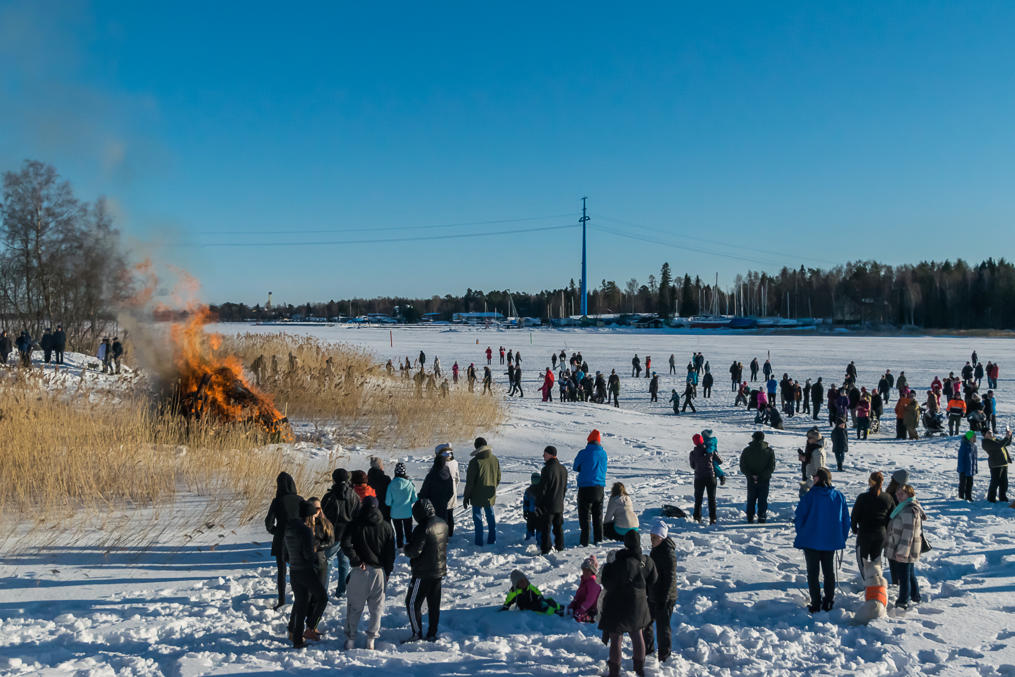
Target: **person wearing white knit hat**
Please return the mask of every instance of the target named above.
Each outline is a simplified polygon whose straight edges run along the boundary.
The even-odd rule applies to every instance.
[[[656,583],[647,589],[649,605],[653,623],[646,627],[643,632],[647,654],[656,651],[660,664],[669,658],[671,651],[671,635],[670,622],[677,595],[675,571],[676,565],[675,544],[668,536],[668,525],[661,519],[657,519],[651,529],[650,536],[652,547],[650,554],[658,574]],[[653,625],[655,626],[657,639],[653,637]]]
[[[447,509],[448,520],[449,538],[454,534],[454,512],[458,505],[458,489],[460,481],[460,470],[458,461],[454,459],[453,448],[450,443],[441,443],[436,446],[435,451],[436,456],[444,455],[447,459],[446,465],[451,475],[452,485],[452,495]]]

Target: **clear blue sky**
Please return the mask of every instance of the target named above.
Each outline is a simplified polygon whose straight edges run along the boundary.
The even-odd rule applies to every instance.
[[[15,169],[25,157],[52,162],[88,199],[102,193],[112,199],[135,252],[185,267],[203,282],[206,300],[261,301],[270,288],[279,302],[359,296],[461,293],[465,288],[535,290],[564,284],[581,273],[577,220],[581,195],[590,196],[590,281],[644,279],[667,260],[675,270],[730,281],[738,271],[876,257],[891,263],[1011,255],[1015,230],[1015,2],[573,3],[315,3],[307,9],[281,3],[0,2],[0,169]],[[565,225],[573,229],[411,242],[280,246],[278,242],[335,242],[529,229]],[[464,222],[471,225],[407,230],[394,228]]]

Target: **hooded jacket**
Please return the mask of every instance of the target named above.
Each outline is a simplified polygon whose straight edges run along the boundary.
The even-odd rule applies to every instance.
[[[676,603],[677,597],[675,543],[667,536],[659,545],[653,547],[650,552],[650,556],[655,566],[657,573],[657,581],[648,588],[648,601],[653,608]]]
[[[450,470],[445,462],[438,458],[426,476],[418,494],[419,499],[427,499],[434,508],[435,515],[446,521],[446,518],[454,491],[454,485]]]
[[[291,571],[318,571],[319,559],[314,548],[314,533],[298,516],[298,508],[295,517],[290,518],[286,526],[284,538],[284,544]]]
[[[761,481],[769,480],[775,469],[775,454],[766,440],[752,441],[741,453],[739,464],[741,473],[748,477],[758,476]]]
[[[349,524],[353,521],[360,506],[360,499],[347,480],[340,482],[335,482],[322,499],[322,511],[334,527],[336,542],[341,543],[344,538]]]
[[[652,621],[647,595],[648,589],[656,584],[658,576],[653,559],[642,554],[639,533],[631,530],[624,537],[625,548],[616,553],[614,561],[604,565],[602,571],[602,584],[605,594],[599,628],[610,634],[640,632]]]
[[[350,536],[343,544],[342,548],[352,567],[357,567],[362,564],[383,569],[386,579],[390,576],[395,560],[395,535],[391,524],[385,520],[379,508],[363,508],[350,528]]]
[[[585,448],[578,453],[573,463],[573,470],[578,473],[577,482],[577,487],[604,487],[606,483],[607,461],[607,455],[604,449],[599,443],[589,442]]]
[[[884,490],[876,494],[872,488],[858,496],[854,504],[851,514],[851,530],[857,534],[857,541],[864,552],[880,552],[881,548],[878,544],[883,545],[890,513],[894,506],[891,497]]]
[[[595,574],[591,571],[583,570],[579,586],[572,601],[567,608],[578,622],[594,622],[597,611],[597,604],[603,587],[598,582]]]
[[[501,480],[501,474],[499,462],[489,446],[483,446],[472,452],[467,471],[466,483],[463,495],[463,499],[478,507],[489,507],[495,505],[496,490]]]
[[[448,525],[445,521],[436,516],[433,506],[428,499],[420,499],[413,507],[412,514],[417,523],[403,552],[409,559],[412,576],[418,578],[443,578],[447,572]]]
[[[394,477],[388,487],[384,502],[390,510],[390,516],[394,519],[407,519],[412,517],[411,509],[417,498],[417,493],[413,484],[409,479],[402,477]]]
[[[958,452],[957,472],[963,475],[967,475],[972,476],[977,474],[977,469],[978,462],[976,445],[963,435]]]
[[[799,501],[794,518],[796,533],[794,548],[824,551],[831,551],[843,549],[851,526],[850,516],[844,496],[837,490],[830,486],[816,485],[809,489]]]
[[[1012,443],[1012,436],[1010,432],[1006,437],[1000,440],[996,439],[989,439],[984,437],[981,442],[981,446],[988,456],[988,466],[992,468],[1007,466],[1011,461],[1009,452],[1007,448]]]
[[[908,498],[896,506],[892,512],[888,526],[885,544],[885,555],[887,559],[898,562],[909,563],[914,563],[918,561],[921,553],[922,543],[922,525],[926,515],[919,503],[913,498]]]
[[[390,519],[390,510],[385,502],[388,488],[391,482],[391,477],[385,473],[383,469],[373,466],[368,469],[367,478],[367,483],[373,489],[378,500],[381,505],[380,510],[386,519]]]
[[[284,544],[285,533],[290,519],[299,517],[299,509],[302,499],[296,492],[295,482],[289,473],[281,472],[276,479],[276,495],[269,507],[265,520],[265,529],[273,535],[271,550],[271,555],[277,557],[286,557],[286,552]]]

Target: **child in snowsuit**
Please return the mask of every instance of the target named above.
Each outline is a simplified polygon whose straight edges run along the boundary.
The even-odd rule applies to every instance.
[[[581,565],[581,576],[580,583],[573,600],[567,607],[567,611],[577,622],[595,622],[597,618],[597,609],[599,597],[602,589],[597,580],[598,563],[594,555],[590,555]]]
[[[712,462],[715,473],[721,485],[725,485],[726,473],[722,470],[717,452],[717,439],[710,429],[705,429],[701,433],[705,443],[705,447],[707,452],[712,455]]]
[[[523,515],[526,525],[526,532],[525,539],[526,541],[535,536],[539,531],[540,518],[537,514],[537,499],[538,485],[541,477],[540,473],[532,473],[530,478],[531,482],[529,487],[527,487],[523,495]]]
[[[516,569],[511,572],[510,577],[512,585],[500,610],[505,611],[516,605],[522,610],[528,610],[547,615],[563,615],[564,610],[558,603],[551,598],[544,597],[537,587],[531,584],[522,572]]]

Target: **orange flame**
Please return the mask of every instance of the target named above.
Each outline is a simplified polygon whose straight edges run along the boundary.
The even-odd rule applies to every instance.
[[[174,362],[179,380],[178,391],[184,413],[198,418],[210,416],[224,422],[256,421],[270,433],[288,433],[287,421],[275,406],[271,398],[246,380],[240,360],[235,355],[221,354],[222,337],[218,334],[205,332],[204,326],[214,319],[208,307],[202,305],[191,308],[190,318],[185,322],[171,325],[170,332]]]

